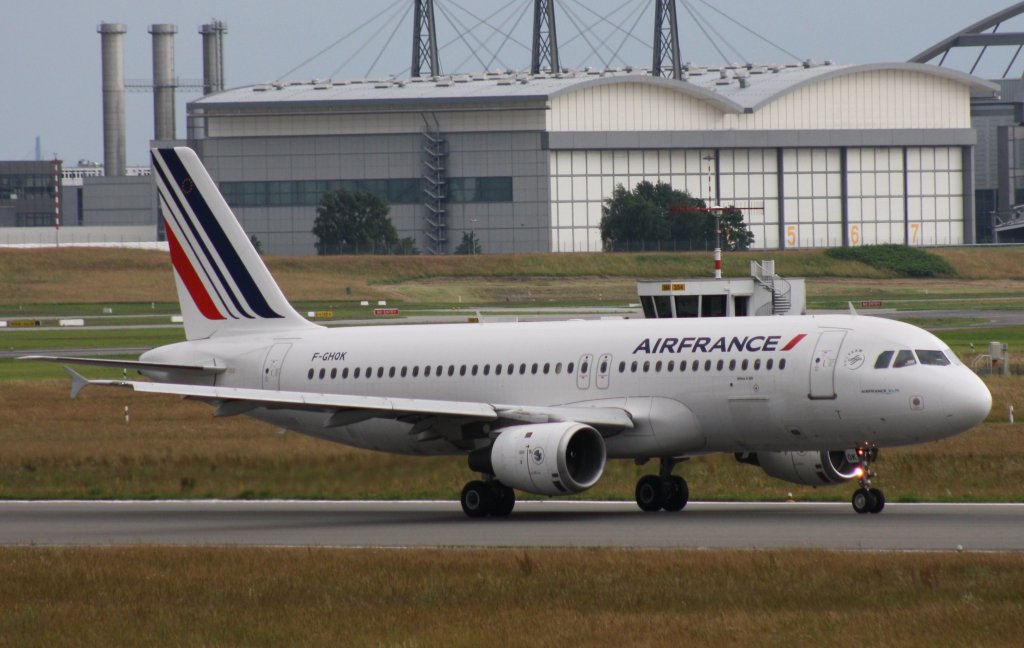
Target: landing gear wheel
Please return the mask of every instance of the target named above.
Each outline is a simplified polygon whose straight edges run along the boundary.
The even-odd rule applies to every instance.
[[[475,480],[467,483],[463,489],[461,495],[461,502],[462,508],[466,515],[472,518],[476,518],[485,517],[490,512],[492,499],[491,492],[491,488],[483,481]]]
[[[875,505],[871,508],[870,513],[875,514],[880,513],[884,509],[885,503],[885,497],[883,492],[880,489],[872,488],[868,490],[875,499]]]
[[[507,517],[512,512],[516,500],[514,490],[507,486],[496,481],[490,482],[491,494],[491,502],[490,515],[497,517]]]
[[[668,480],[663,481],[664,495],[664,500],[662,506],[666,511],[675,512],[682,510],[687,504],[689,495],[688,486],[684,478],[677,475],[671,475]]]
[[[854,510],[859,514],[869,513],[876,514],[881,512],[885,505],[885,497],[882,491],[871,486],[871,480],[878,475],[871,469],[871,464],[878,459],[879,447],[872,445],[864,445],[856,448],[856,454],[860,461],[859,478],[858,477],[859,487],[854,493],[851,500]]]
[[[874,510],[878,505],[878,501],[872,491],[877,489],[860,488],[854,492],[851,501],[852,505],[855,511],[859,514],[873,513],[878,511]]]
[[[664,493],[663,482],[660,477],[653,475],[646,475],[638,481],[635,491],[635,499],[640,509],[647,512],[656,512],[662,508],[664,500]]]

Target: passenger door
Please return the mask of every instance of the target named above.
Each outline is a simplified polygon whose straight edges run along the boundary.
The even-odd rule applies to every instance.
[[[593,354],[585,354],[580,357],[577,370],[577,387],[582,390],[589,389],[591,380],[591,373],[593,362]]]
[[[810,380],[809,399],[836,399],[834,380],[835,370],[841,346],[846,334],[846,331],[822,331],[819,336],[810,365]]]
[[[610,382],[610,378],[612,363],[612,358],[611,354],[602,354],[598,359],[597,365],[596,382],[597,389],[608,389]]]

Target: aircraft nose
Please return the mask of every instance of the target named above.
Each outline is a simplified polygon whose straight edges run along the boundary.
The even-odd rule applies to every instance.
[[[988,415],[992,406],[992,396],[986,385],[979,377],[969,370],[965,370],[964,376],[960,380],[952,381],[946,391],[946,400],[945,404],[949,413],[949,422],[957,433],[966,431],[981,423]]]

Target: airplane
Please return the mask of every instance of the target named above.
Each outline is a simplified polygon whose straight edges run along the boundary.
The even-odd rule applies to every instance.
[[[378,326],[327,328],[306,320],[290,306],[195,152],[181,147],[152,149],[152,163],[187,340],[149,350],[134,361],[35,355],[25,359],[136,370],[150,380],[89,380],[70,368],[72,399],[86,386],[122,387],[145,393],[171,394],[212,404],[215,417],[244,415],[309,436],[371,450],[412,455],[463,455],[479,478],[468,481],[461,493],[462,510],[472,518],[509,516],[515,504],[515,490],[549,497],[583,492],[599,481],[608,460],[658,461],[658,471],[638,479],[634,495],[642,511],[681,511],[689,500],[689,484],[673,470],[687,458],[726,452],[780,480],[820,487],[858,480],[850,503],[858,514],[881,512],[885,494],[871,484],[879,448],[930,442],[967,431],[987,417],[993,400],[985,384],[937,337],[910,324],[857,314],[698,319],[648,319]]]

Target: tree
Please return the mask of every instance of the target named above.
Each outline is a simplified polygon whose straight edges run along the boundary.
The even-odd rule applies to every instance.
[[[371,253],[389,253],[399,242],[397,233],[388,216],[389,206],[385,200],[372,193],[342,189],[325,193],[317,209],[317,214],[312,232],[317,238],[317,254],[338,254],[348,251]]]
[[[715,237],[715,219],[712,213],[698,211],[706,206],[703,200],[690,196],[687,192],[675,190],[668,183],[641,181],[632,192],[620,185],[616,186],[611,197],[606,199],[602,208],[601,233],[605,250],[612,250],[632,242],[675,241],[705,241],[713,244]],[[739,209],[727,209],[721,213],[721,239],[723,250],[747,250],[753,241],[753,234],[748,232]],[[695,210],[679,212],[670,211],[672,207]]]
[[[263,249],[262,244],[258,237],[254,234],[250,236],[250,242],[258,255],[263,255]]]
[[[477,236],[474,231],[470,231],[464,233],[461,241],[454,253],[457,255],[476,255],[482,253],[482,247]]]

